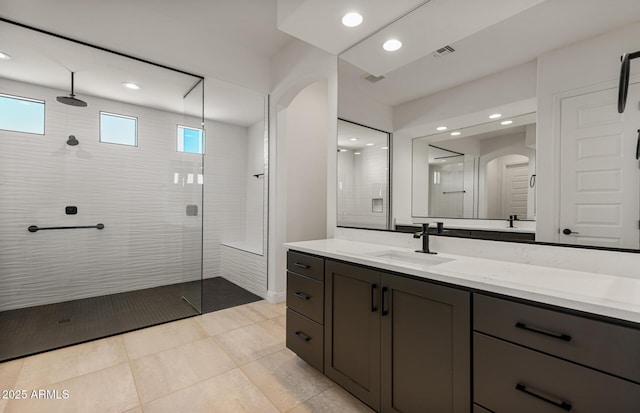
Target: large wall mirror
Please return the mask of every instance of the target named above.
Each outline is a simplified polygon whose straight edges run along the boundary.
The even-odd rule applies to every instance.
[[[608,1],[604,0],[522,1],[519,10],[492,20],[460,16],[460,25],[472,30],[435,30],[427,34],[413,26],[429,19],[429,8],[437,6],[438,0],[425,3],[341,54],[338,66],[339,90],[338,117],[392,133],[391,229],[423,222],[444,222],[446,226],[507,232],[527,229],[538,242],[636,250],[640,249],[640,170],[636,152],[640,122],[640,65],[631,65],[629,103],[624,114],[616,111],[621,55],[640,50],[640,8],[635,0]],[[404,43],[397,52],[382,51],[383,36],[393,35]],[[515,215],[517,226],[510,222]]]

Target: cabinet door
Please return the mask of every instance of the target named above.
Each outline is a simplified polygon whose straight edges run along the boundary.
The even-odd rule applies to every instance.
[[[327,260],[325,267],[325,374],[347,390],[376,410],[379,410],[380,400],[380,315],[379,311],[380,276],[378,272],[351,265]]]
[[[470,315],[470,293],[453,288],[390,275],[382,275],[381,327],[382,375],[381,399],[383,412],[433,412],[446,413],[469,412],[471,408],[470,381],[470,348],[471,338]]]

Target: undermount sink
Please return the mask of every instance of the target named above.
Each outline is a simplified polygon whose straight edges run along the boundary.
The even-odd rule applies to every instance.
[[[369,256],[377,258],[406,263],[418,264],[425,266],[430,266],[444,263],[454,260],[451,258],[447,258],[432,254],[426,254],[418,252],[413,252],[415,253],[390,250],[385,251],[379,251],[367,254]]]

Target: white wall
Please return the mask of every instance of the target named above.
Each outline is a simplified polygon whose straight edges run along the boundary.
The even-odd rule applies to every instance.
[[[559,122],[560,116],[559,105],[561,97],[583,93],[591,88],[600,89],[617,87],[620,69],[620,56],[624,53],[639,50],[640,28],[640,21],[617,30],[544,54],[538,58],[538,106],[537,133],[538,137],[537,152],[537,216],[538,224],[535,238],[541,241],[558,242],[560,189],[558,180],[560,163],[559,154]],[[640,64],[636,61],[631,66],[631,81],[640,81]]]
[[[336,224],[336,188],[337,84],[337,58],[323,51],[295,39],[276,55],[271,62],[272,91],[270,97],[269,188],[269,236],[268,269],[269,277],[267,299],[274,301],[285,300],[286,278],[286,250],[282,244],[287,241],[289,236],[302,237],[306,239],[332,237]],[[324,199],[324,205],[313,205],[315,214],[299,210],[294,220],[289,214],[289,197],[306,197],[310,190],[320,202]],[[296,139],[307,139],[312,134],[317,140],[311,143],[314,153],[307,147],[301,148],[302,152],[294,153],[288,144]],[[292,182],[299,186],[307,178],[316,181],[317,187],[309,185],[300,193],[300,186],[289,188],[290,170],[298,176]],[[307,91],[298,103],[311,110],[306,111],[291,105],[296,97],[307,87],[321,81]],[[300,230],[315,220],[325,223],[324,231],[310,227],[309,232]],[[290,160],[301,165],[297,168],[290,167]],[[317,188],[322,188],[323,195],[316,195]],[[323,160],[323,165],[315,161],[316,156]],[[318,130],[314,130],[310,125],[317,125]],[[295,227],[289,232],[289,226]],[[289,118],[292,122],[290,129]]]

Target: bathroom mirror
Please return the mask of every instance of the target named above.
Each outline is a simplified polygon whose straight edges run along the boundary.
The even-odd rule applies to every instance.
[[[518,220],[535,220],[535,113],[496,120],[491,122],[417,138],[412,141],[412,217],[493,219],[506,220],[515,215]]]
[[[623,116],[616,112],[621,55],[640,46],[640,11],[636,1],[568,0],[560,2],[535,2],[521,11],[458,38],[452,32],[432,32],[428,40],[420,41],[411,29],[416,13],[426,13],[433,2],[426,3],[340,55],[338,67],[339,86],[338,117],[393,132],[392,177],[392,228],[432,219],[436,215],[455,216],[455,225],[463,228],[508,229],[508,217],[517,211],[502,207],[506,201],[493,195],[486,181],[482,189],[480,157],[462,149],[435,138],[439,127],[446,127],[447,134],[462,128],[488,123],[491,114],[501,114],[501,120],[536,112],[535,143],[527,138],[528,166],[528,187],[525,219],[536,219],[531,228],[538,242],[636,250],[640,249],[640,175],[635,154],[639,111],[628,109],[637,106],[640,83],[640,66],[631,64],[629,93],[629,104]],[[436,157],[456,161],[448,173],[453,177],[466,176],[473,181],[455,184],[452,191],[468,191],[445,194],[451,199],[429,208],[428,144],[448,151]],[[386,32],[403,39],[403,48],[393,55],[378,51],[377,40]],[[420,147],[422,162],[413,163]],[[521,206],[515,214],[521,220],[524,210]]]
[[[390,212],[389,185],[390,134],[386,132],[344,120],[338,119],[337,204],[337,224],[341,226],[376,229],[388,229]]]

